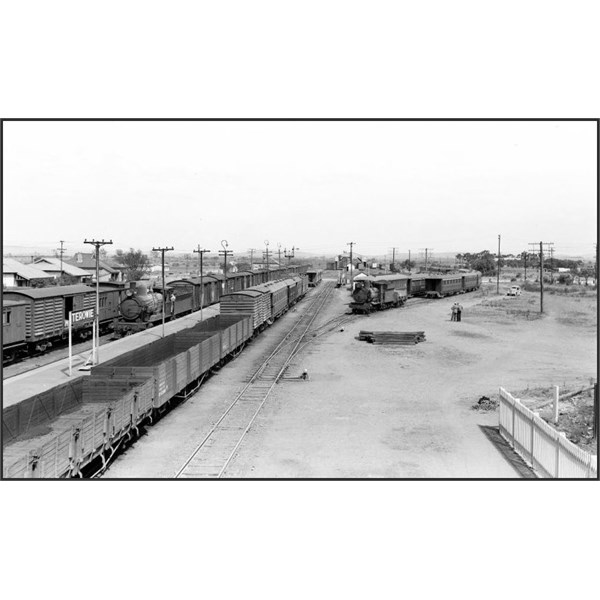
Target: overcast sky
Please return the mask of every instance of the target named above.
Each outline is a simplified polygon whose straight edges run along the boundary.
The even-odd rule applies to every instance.
[[[234,254],[246,253],[249,248],[264,249],[265,239],[275,251],[278,244],[316,253],[341,253],[354,240],[357,254],[386,254],[392,250],[417,253],[428,246],[435,252],[497,250],[497,235],[502,234],[502,251],[516,253],[541,240],[555,243],[556,253],[593,255],[596,236],[596,123],[586,122],[9,122],[4,124],[4,246],[58,246],[61,239],[70,251],[83,248],[83,239],[113,239],[113,248],[173,246],[176,251],[189,252],[199,244],[216,252],[225,238]]]

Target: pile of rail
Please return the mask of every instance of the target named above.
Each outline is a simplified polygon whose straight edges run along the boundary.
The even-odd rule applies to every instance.
[[[378,331],[363,331],[361,330],[359,334],[359,340],[368,342],[377,345],[413,345],[426,340],[424,331],[410,332]]]

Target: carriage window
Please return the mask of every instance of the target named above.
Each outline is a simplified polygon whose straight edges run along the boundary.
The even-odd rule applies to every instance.
[[[10,324],[11,320],[10,318],[11,314],[11,311],[4,311],[3,314],[3,325],[6,324]]]
[[[99,300],[99,307],[102,308],[106,307],[107,302],[107,298],[106,296],[102,296]]]

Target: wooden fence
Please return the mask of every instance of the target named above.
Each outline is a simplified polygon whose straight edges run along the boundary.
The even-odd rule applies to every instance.
[[[539,477],[546,478],[598,478],[597,457],[581,449],[567,439],[564,433],[559,433],[535,413],[530,410],[508,392],[500,387],[499,426],[500,433],[515,450],[534,470]]]

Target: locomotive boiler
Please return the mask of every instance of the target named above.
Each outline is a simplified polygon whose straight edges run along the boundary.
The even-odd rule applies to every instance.
[[[120,303],[120,312],[123,320],[129,322],[148,322],[152,317],[162,314],[163,300],[162,294],[149,291],[145,284],[138,284],[134,290],[127,290],[125,299]]]

